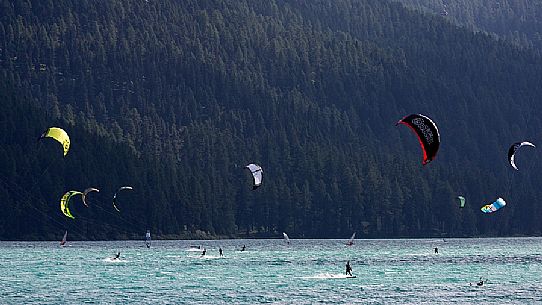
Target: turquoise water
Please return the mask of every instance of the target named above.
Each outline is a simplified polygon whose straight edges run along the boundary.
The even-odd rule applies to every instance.
[[[66,247],[59,247],[57,242],[0,242],[0,304],[260,304],[535,304],[542,304],[542,238],[504,238],[500,239],[483,239],[357,240],[354,246],[346,247],[343,240],[295,240],[288,246],[281,240],[163,241],[154,241],[151,248],[147,249],[142,241],[72,242]],[[342,278],[347,260],[351,262],[355,279]],[[202,258],[199,252],[187,251],[190,245],[201,245],[207,249],[207,255]],[[480,276],[489,279],[483,287],[468,286],[478,281]],[[122,258],[118,261],[110,259],[120,250]],[[222,259],[218,254],[219,246],[225,251]],[[244,243],[248,251],[238,251]],[[440,253],[434,254],[433,247],[438,247]]]

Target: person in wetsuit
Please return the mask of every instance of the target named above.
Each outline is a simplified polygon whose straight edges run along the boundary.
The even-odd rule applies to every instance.
[[[351,270],[352,272],[352,267],[350,266],[349,261],[347,261],[346,268],[346,275],[352,276]]]
[[[205,256],[206,252],[206,250],[204,247],[202,254],[201,255],[202,257]]]
[[[120,250],[113,259],[115,259],[115,260],[120,258]]]
[[[438,247],[435,247],[434,249],[434,253],[438,254],[439,252],[438,251]]]
[[[241,251],[245,251],[246,246],[244,244],[241,250]]]
[[[219,255],[222,256],[223,256],[223,251],[221,247],[219,247]]]

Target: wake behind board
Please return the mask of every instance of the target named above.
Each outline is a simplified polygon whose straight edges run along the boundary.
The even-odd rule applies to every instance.
[[[356,276],[351,276],[343,274],[335,274],[325,273],[321,273],[313,276],[302,277],[306,279],[341,279],[356,278]]]

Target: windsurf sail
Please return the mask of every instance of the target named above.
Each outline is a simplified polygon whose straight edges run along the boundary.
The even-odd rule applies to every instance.
[[[56,127],[53,127],[49,128],[40,136],[38,140],[40,140],[44,138],[51,138],[55,140],[61,144],[63,148],[63,155],[66,156],[69,150],[70,146],[70,139],[68,135],[63,129]]]
[[[490,204],[486,205],[481,208],[481,211],[485,213],[491,213],[495,212],[505,206],[506,206],[506,202],[501,198],[499,197],[497,200]]]
[[[113,200],[113,206],[119,213],[120,211],[117,206],[117,195],[118,195],[120,191],[125,190],[132,190],[134,189],[130,186],[122,186],[124,187],[120,187],[114,195]]]
[[[249,164],[244,168],[248,168],[250,171],[253,177],[253,190],[254,190],[259,187],[262,183],[263,175],[262,176],[263,171],[261,167],[259,165],[255,164]]]
[[[60,243],[61,246],[65,245],[67,240],[67,230],[66,230],[64,235]]]
[[[290,240],[287,234],[283,232],[284,241],[289,245],[290,244]]]
[[[420,114],[412,114],[407,116],[406,116],[396,123],[396,125],[403,124],[409,127],[417,136],[423,152],[423,160],[422,164],[425,165],[430,162],[434,159],[439,149],[440,143],[440,135],[437,127],[435,123],[428,117],[424,115]]]
[[[518,150],[523,146],[527,146],[536,147],[533,143],[525,141],[523,142],[519,142],[512,144],[512,145],[509,149],[508,154],[508,158],[511,165],[515,170],[518,170],[517,166],[515,164],[515,155]]]
[[[150,249],[151,241],[151,235],[150,230],[147,230],[145,238],[145,243],[148,249],[149,247]]]
[[[457,199],[459,200],[460,208],[464,208],[465,202],[465,198],[462,196],[458,196]]]
[[[346,245],[351,246],[354,244],[354,241],[356,233],[355,231],[349,240],[346,244]]]

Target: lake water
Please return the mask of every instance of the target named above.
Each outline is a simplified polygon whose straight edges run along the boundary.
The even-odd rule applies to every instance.
[[[72,242],[65,247],[59,247],[58,242],[0,242],[0,304],[289,304],[542,304],[542,238],[494,238],[478,239],[356,240],[352,247],[344,246],[345,240],[291,240],[289,247],[281,240],[161,241],[153,241],[150,249],[146,248],[143,241]],[[355,278],[348,279],[343,276],[347,259],[351,262]],[[200,252],[188,251],[191,245],[200,245],[208,250],[203,258]],[[482,277],[489,280],[479,288],[475,284]],[[111,259],[117,252],[121,252],[120,260]],[[224,250],[224,258],[218,255],[219,246]],[[246,252],[238,251],[245,244]],[[439,254],[433,253],[436,246]]]

